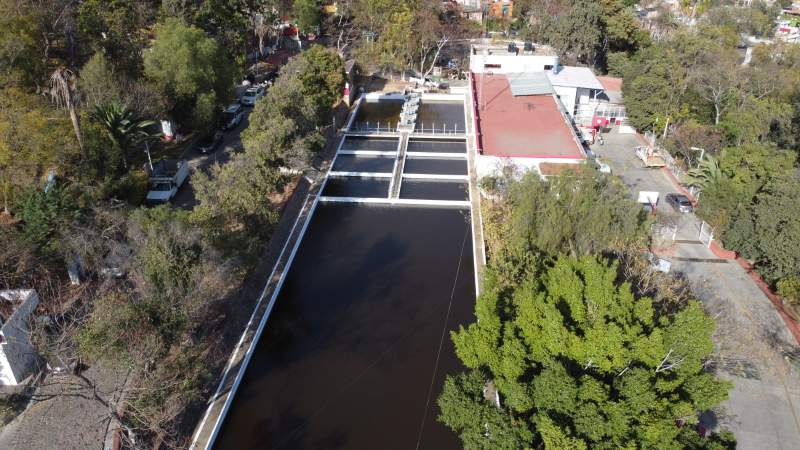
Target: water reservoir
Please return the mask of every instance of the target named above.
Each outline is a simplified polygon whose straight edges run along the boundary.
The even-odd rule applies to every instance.
[[[462,102],[455,102],[424,100],[421,101],[416,123],[415,130],[425,132],[457,132],[463,134],[466,130],[465,126],[464,107]]]
[[[356,172],[368,172],[391,173],[393,169],[395,161],[395,157],[372,156],[338,155],[332,169],[333,171]]]
[[[473,320],[474,278],[468,211],[449,209],[330,204],[318,205],[262,336],[214,446],[220,449],[419,449],[445,450],[462,448],[456,435],[435,420],[439,412],[436,402],[446,374],[462,370],[449,337],[450,331]]]

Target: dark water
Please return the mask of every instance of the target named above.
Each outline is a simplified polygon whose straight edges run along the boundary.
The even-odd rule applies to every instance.
[[[403,105],[403,100],[393,100],[383,99],[379,101],[362,101],[353,124],[354,129],[369,125],[372,129],[379,125],[384,128],[388,126],[395,128],[399,120],[400,113]]]
[[[323,191],[322,195],[326,196],[347,197],[386,198],[388,194],[390,179],[386,178],[337,177],[330,177],[327,182]]]
[[[398,139],[382,138],[371,138],[356,136],[348,136],[342,145],[341,150],[360,150],[383,151],[396,151],[398,146]]]
[[[456,175],[467,175],[467,160],[463,159],[443,159],[421,158],[407,158],[404,167],[404,173],[413,174],[433,174]]]
[[[433,139],[411,139],[408,144],[407,151],[412,152],[430,152],[453,153],[466,153],[466,145],[465,141],[452,141]]]
[[[462,370],[447,334],[434,376],[441,334],[473,320],[474,286],[471,240],[467,212],[451,209],[386,207],[320,204],[314,215],[217,440],[216,449],[412,449],[417,448],[443,450],[462,448],[456,436],[436,420],[438,409],[436,402],[445,374]]]
[[[424,131],[433,128],[438,132],[443,130],[452,131],[457,130],[461,133],[465,133],[465,123],[463,102],[444,102],[428,101],[422,100],[418,112],[415,129]]]
[[[395,157],[369,156],[338,155],[332,169],[334,171],[367,172],[378,172],[391,173],[394,167]]]
[[[467,183],[448,181],[433,181],[403,180],[401,185],[400,198],[405,199],[422,199],[445,200],[468,200]]]

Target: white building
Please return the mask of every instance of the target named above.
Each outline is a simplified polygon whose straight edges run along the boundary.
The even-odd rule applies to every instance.
[[[38,356],[30,340],[28,321],[39,302],[39,298],[35,290],[6,290],[0,292],[0,385],[17,385],[21,383],[30,375],[34,373],[37,364]]]
[[[563,66],[557,65],[551,70],[547,72],[547,76],[557,95],[570,117],[574,117],[578,111],[579,105],[588,105],[597,101],[598,97],[604,90],[603,86],[590,68],[584,67],[579,67]]]
[[[525,43],[520,41],[509,41],[501,43],[494,43],[487,39],[480,42],[472,45],[472,51],[470,59],[470,71],[475,74],[493,74],[502,75],[544,71],[551,70],[559,64],[559,58],[553,49],[547,46],[541,46],[537,44],[527,44],[528,50]]]

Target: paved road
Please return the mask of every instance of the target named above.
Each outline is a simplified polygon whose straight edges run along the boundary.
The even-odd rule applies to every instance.
[[[674,220],[678,227],[677,239],[689,241],[677,243],[667,258],[673,261],[673,272],[683,274],[692,286],[693,291],[716,321],[717,329],[714,336],[716,369],[720,376],[733,381],[734,387],[722,410],[704,417],[704,422],[712,426],[718,421],[736,434],[739,449],[800,449],[800,349],[769,300],[737,262],[718,259],[705,245],[690,242],[698,238],[698,221],[693,214],[678,214],[665,204],[657,209]],[[632,190],[658,191],[662,195],[677,190],[672,181],[662,170],[643,169],[632,148],[640,144],[634,135],[607,134],[603,147],[595,144],[592,148]]]
[[[187,159],[193,172],[197,170],[206,170],[215,163],[224,164],[230,159],[232,153],[238,151],[242,151],[241,132],[247,128],[249,124],[249,115],[253,107],[244,107],[244,115],[240,124],[233,130],[226,131],[222,141],[215,151],[209,154],[202,154],[194,147],[190,148],[181,158]],[[186,209],[192,209],[196,203],[192,183],[192,178],[191,175],[181,187],[176,196],[172,199],[172,203],[176,206]]]

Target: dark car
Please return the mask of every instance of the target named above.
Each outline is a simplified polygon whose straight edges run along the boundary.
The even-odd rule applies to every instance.
[[[216,149],[221,142],[223,137],[222,131],[216,131],[203,137],[198,143],[197,147],[200,153],[210,153],[216,150]]]
[[[222,124],[222,128],[225,130],[231,130],[237,127],[241,122],[243,114],[242,105],[235,103],[228,106],[223,112],[221,120]]]
[[[666,195],[666,201],[677,211],[683,213],[689,213],[693,212],[693,206],[690,200],[684,195],[675,193],[671,193]]]

